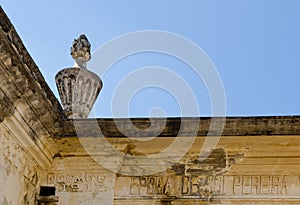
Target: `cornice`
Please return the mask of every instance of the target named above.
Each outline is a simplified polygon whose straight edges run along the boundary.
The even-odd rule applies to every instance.
[[[51,137],[58,121],[65,118],[61,106],[45,81],[41,73],[26,49],[16,31],[4,12],[0,6],[0,97],[0,123],[9,130],[15,138],[26,151],[32,155],[39,165],[45,168],[49,165],[53,155],[56,153],[54,142]]]
[[[219,128],[224,124],[221,136],[249,136],[288,135],[300,135],[300,116],[255,116],[251,117],[228,117],[224,118],[218,117],[199,117],[201,118],[185,117],[182,118],[178,117],[163,119],[165,118],[156,118],[152,119],[144,118],[131,118],[133,119],[123,118],[116,119],[108,118],[104,119],[72,120],[61,121],[54,134],[55,137],[77,137],[79,131],[83,137],[83,135],[89,137],[99,137],[99,131],[107,138],[121,138],[126,137],[118,128],[117,126],[130,129],[131,126],[135,126],[141,130],[149,128],[152,124],[150,123],[157,124],[165,123],[164,128],[157,137],[176,137],[180,129],[180,125],[184,123],[185,127],[181,132],[180,136],[189,136],[193,133],[195,128],[194,123],[191,123],[191,129],[189,129],[189,122],[199,121],[197,136],[201,137],[209,135],[213,136],[213,132],[217,134],[218,130],[210,130],[212,121],[215,125],[214,128]],[[153,133],[157,134],[158,130],[153,126],[150,131],[144,132],[144,137],[153,137]],[[161,125],[157,128],[160,129]]]

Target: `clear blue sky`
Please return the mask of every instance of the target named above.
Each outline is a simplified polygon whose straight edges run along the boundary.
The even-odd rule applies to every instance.
[[[91,42],[93,51],[108,41],[125,33],[143,30],[161,30],[175,33],[185,37],[194,42],[206,52],[215,65],[223,82],[227,101],[227,115],[233,116],[264,115],[295,115],[300,114],[300,22],[300,0],[190,0],[186,1],[172,0],[147,0],[68,1],[61,1],[55,0],[48,3],[41,1],[26,1],[8,0],[1,1],[1,5],[9,17],[33,58],[40,69],[53,92],[58,96],[54,80],[55,75],[60,69],[74,65],[68,52],[74,38],[78,37],[80,33],[85,33]],[[173,70],[189,82],[199,102],[200,115],[210,115],[209,95],[200,79],[196,78],[193,74],[182,62],[168,56],[150,53],[132,56],[116,64],[106,76],[102,76],[104,85],[96,104],[95,111],[97,117],[111,117],[110,104],[112,93],[119,80],[134,69],[147,66],[162,66]],[[129,105],[130,109],[130,116],[147,116],[152,107],[162,107],[169,116],[180,116],[180,108],[172,96],[161,89],[149,88],[136,94]],[[127,106],[128,102],[120,102],[120,106]]]

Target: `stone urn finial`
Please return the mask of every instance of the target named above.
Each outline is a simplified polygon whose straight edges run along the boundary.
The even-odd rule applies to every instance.
[[[83,33],[79,38],[75,39],[71,48],[71,55],[75,61],[74,66],[70,68],[66,68],[58,72],[55,77],[56,84],[58,89],[62,104],[65,112],[68,118],[87,118],[93,106],[102,87],[102,82],[100,78],[94,73],[88,70],[87,71],[86,63],[91,59],[91,55],[90,51],[91,45],[86,37]]]

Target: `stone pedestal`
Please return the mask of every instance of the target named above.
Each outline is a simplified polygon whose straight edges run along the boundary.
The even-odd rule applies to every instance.
[[[102,82],[100,78],[94,73],[86,69],[72,67],[70,68],[66,68],[60,71],[56,74],[55,79],[56,83],[64,110],[68,118],[87,118],[93,106],[102,87]]]

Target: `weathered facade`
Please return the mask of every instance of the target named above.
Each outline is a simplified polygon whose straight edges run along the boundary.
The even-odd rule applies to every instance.
[[[230,117],[226,119],[223,133],[213,150],[207,150],[209,154],[204,158],[199,158],[202,147],[205,142],[212,118],[199,118],[199,130],[188,151],[178,149],[161,156],[166,161],[170,161],[183,151],[185,155],[165,169],[160,169],[160,159],[145,160],[145,156],[159,153],[173,143],[183,122],[193,121],[195,118],[168,118],[164,129],[154,140],[140,141],[124,136],[115,124],[130,129],[130,124],[128,119],[87,119],[67,120],[62,108],[45,81],[39,70],[25,48],[20,38],[4,12],[0,8],[0,153],[0,205],[27,205],[48,204],[71,205],[96,204],[227,204],[300,204],[300,166],[299,162],[300,152],[300,116],[270,117]],[[162,118],[151,122],[147,119],[131,119],[131,123],[142,129],[148,128],[151,123],[160,123]],[[181,137],[187,139],[192,137],[187,126],[181,133]],[[153,137],[154,132],[147,132],[143,137]],[[159,170],[159,172],[147,173],[148,169]],[[136,134],[128,130],[129,135]],[[214,118],[217,124],[218,119]]]

